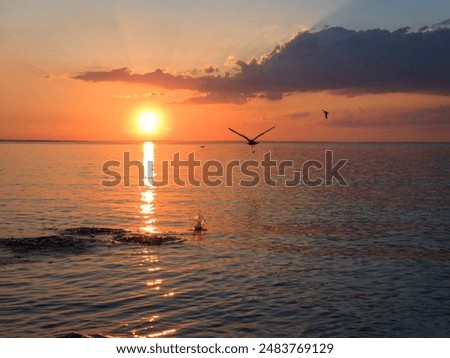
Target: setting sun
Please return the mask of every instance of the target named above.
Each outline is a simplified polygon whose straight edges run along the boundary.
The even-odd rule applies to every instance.
[[[146,133],[152,133],[157,131],[157,128],[159,124],[160,120],[159,116],[156,113],[152,112],[144,112],[139,116],[138,120],[141,132]]]
[[[148,1],[0,0],[0,352],[3,357],[59,358],[70,349],[77,358],[89,350],[98,358],[117,353],[217,353],[228,356],[300,354],[354,358],[362,350],[373,356],[444,356],[450,349],[450,288],[450,209],[450,114],[450,0],[406,0]],[[165,338],[176,343],[168,345],[143,340],[125,344],[124,338]],[[111,347],[92,347],[90,337],[110,337]],[[60,341],[55,337],[86,339]]]

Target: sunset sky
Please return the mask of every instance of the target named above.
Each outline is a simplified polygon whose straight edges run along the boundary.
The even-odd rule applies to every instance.
[[[14,1],[0,0],[0,139],[117,140],[240,140],[226,128],[231,127],[252,136],[274,125],[276,129],[267,134],[265,140],[308,141],[450,141],[450,25],[432,26],[450,19],[450,2],[439,0],[371,0],[193,1],[170,0],[126,1],[113,0],[73,1],[66,0]],[[159,123],[145,132],[138,118],[145,113],[157,116]],[[330,119],[324,119],[321,109],[330,111]]]

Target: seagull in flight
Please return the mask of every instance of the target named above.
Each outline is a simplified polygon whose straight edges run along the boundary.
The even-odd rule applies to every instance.
[[[274,126],[259,134],[255,137],[252,139],[250,139],[246,136],[238,132],[231,128],[228,128],[229,130],[246,139],[247,140],[247,144],[252,146],[253,147],[259,143],[255,140],[258,138],[271,130],[277,126]]]
[[[322,110],[323,114],[324,112],[325,119],[328,119],[328,116],[329,112],[325,110]]]

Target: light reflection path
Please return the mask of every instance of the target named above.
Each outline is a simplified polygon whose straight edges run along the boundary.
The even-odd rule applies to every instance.
[[[140,213],[143,219],[143,226],[139,228],[144,232],[151,233],[157,233],[155,222],[156,223],[154,202],[156,193],[155,192],[155,186],[151,183],[153,183],[154,171],[154,142],[145,142],[143,145],[143,154],[144,176],[144,185],[142,193],[141,191],[141,196]]]
[[[156,225],[157,220],[155,217],[155,204],[156,188],[153,184],[153,179],[156,174],[154,172],[154,161],[155,159],[153,142],[144,142],[143,147],[144,183],[141,194],[140,213],[143,223],[140,229],[147,233],[158,233]],[[144,283],[149,291],[149,297],[155,298],[155,293],[158,292],[157,296],[161,298],[169,298],[174,296],[176,292],[164,290],[160,291],[165,282],[160,277],[160,272],[161,268],[158,265],[158,256],[151,250],[145,250],[142,253],[142,266],[147,267],[148,274],[148,278]],[[138,329],[134,328],[131,332],[133,337],[158,337],[174,335],[177,329],[165,329],[160,326],[161,315],[154,311],[150,316],[142,316],[142,321]]]

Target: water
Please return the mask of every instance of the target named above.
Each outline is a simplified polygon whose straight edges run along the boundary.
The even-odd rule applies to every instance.
[[[204,150],[197,144],[1,143],[0,151],[0,337],[54,337],[72,334],[123,337],[447,337],[450,333],[450,228],[450,145],[444,144],[328,144],[261,143],[254,153],[244,144],[206,143]],[[154,160],[154,180],[163,178],[158,163],[179,151],[182,160],[191,152],[202,162],[213,158],[224,164],[232,160],[260,160],[268,150],[276,160],[295,160],[297,168],[307,159],[324,160],[324,150],[333,150],[334,161],[345,157],[349,162],[341,171],[350,186],[284,187],[282,177],[272,174],[279,185],[196,187],[138,185],[138,170],[134,167],[130,174],[131,186],[100,186],[102,179],[112,180],[101,171],[106,160],[123,160],[123,151],[129,152],[131,160]],[[197,213],[205,215],[207,232],[192,232],[192,223]],[[159,245],[151,245],[155,234],[162,235]],[[244,177],[234,170],[234,184]],[[181,177],[187,179],[187,171],[182,169]]]

